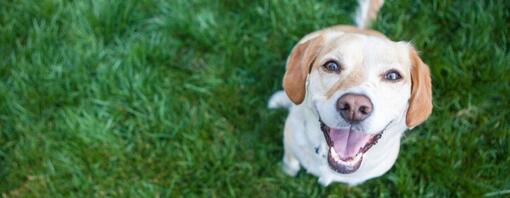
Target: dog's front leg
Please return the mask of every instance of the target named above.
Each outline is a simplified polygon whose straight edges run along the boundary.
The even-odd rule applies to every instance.
[[[284,172],[289,175],[293,177],[297,175],[297,174],[300,169],[300,164],[298,160],[293,151],[293,147],[295,147],[295,141],[293,141],[292,134],[292,128],[289,123],[289,121],[287,121],[285,125],[284,134],[284,140],[283,138],[284,148],[283,165],[282,167]]]

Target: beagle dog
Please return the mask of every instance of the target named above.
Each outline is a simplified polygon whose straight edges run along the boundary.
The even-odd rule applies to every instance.
[[[319,183],[326,186],[333,182],[342,182],[351,185],[357,185],[369,179],[380,176],[389,170],[396,161],[399,151],[401,138],[406,130],[415,127],[425,121],[432,112],[432,94],[429,67],[421,60],[413,46],[407,42],[394,42],[380,33],[366,28],[371,20],[375,19],[378,10],[383,5],[383,0],[359,0],[360,5],[356,19],[357,27],[339,25],[310,33],[300,40],[292,50],[286,64],[286,71],[283,78],[283,91],[276,92],[269,101],[269,108],[287,107],[289,111],[284,128],[284,146],[283,169],[288,175],[295,176],[301,167],[319,178]]]

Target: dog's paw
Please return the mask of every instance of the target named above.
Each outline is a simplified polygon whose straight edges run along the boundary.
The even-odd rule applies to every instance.
[[[320,177],[318,180],[319,184],[320,184],[325,187],[332,183],[332,182],[331,178],[324,176]]]
[[[277,92],[273,94],[269,100],[268,104],[268,108],[272,109],[281,108],[290,108],[292,105],[292,103],[284,91],[277,91]]]
[[[300,169],[300,165],[298,161],[295,159],[288,157],[290,156],[285,156],[287,157],[284,157],[282,167],[283,171],[288,175],[293,177],[296,176]]]
[[[283,171],[288,175],[292,177],[295,177],[299,171],[300,168],[298,167],[299,168],[292,167],[287,164],[284,163],[282,166]]]

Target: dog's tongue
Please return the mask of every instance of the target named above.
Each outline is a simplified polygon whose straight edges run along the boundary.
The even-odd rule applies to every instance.
[[[361,148],[366,145],[367,142],[371,139],[373,135],[347,128],[340,129],[336,129],[330,128],[330,138],[334,145],[334,148],[337,154],[339,155],[340,159],[345,161],[351,158],[354,158]]]

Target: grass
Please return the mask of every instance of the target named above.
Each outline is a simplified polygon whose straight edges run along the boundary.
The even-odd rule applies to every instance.
[[[177,0],[173,1],[143,0],[105,0],[91,1],[41,0],[1,0],[0,5],[0,194],[4,197],[141,197],[170,196],[255,197],[304,196],[389,197],[504,196],[510,190],[510,65],[510,2],[505,0],[482,1],[422,0],[387,0],[375,28],[394,40],[410,40],[421,52],[423,60],[431,66],[434,89],[434,113],[426,123],[407,133],[396,165],[385,175],[355,187],[335,184],[325,188],[319,185],[316,178],[301,171],[296,178],[287,177],[280,169],[282,152],[282,128],[286,114],[285,110],[271,111],[266,108],[267,99],[275,91],[280,89],[285,60],[291,48],[300,37],[311,31],[336,24],[351,24],[351,16],[356,6],[356,0],[294,1]]]

